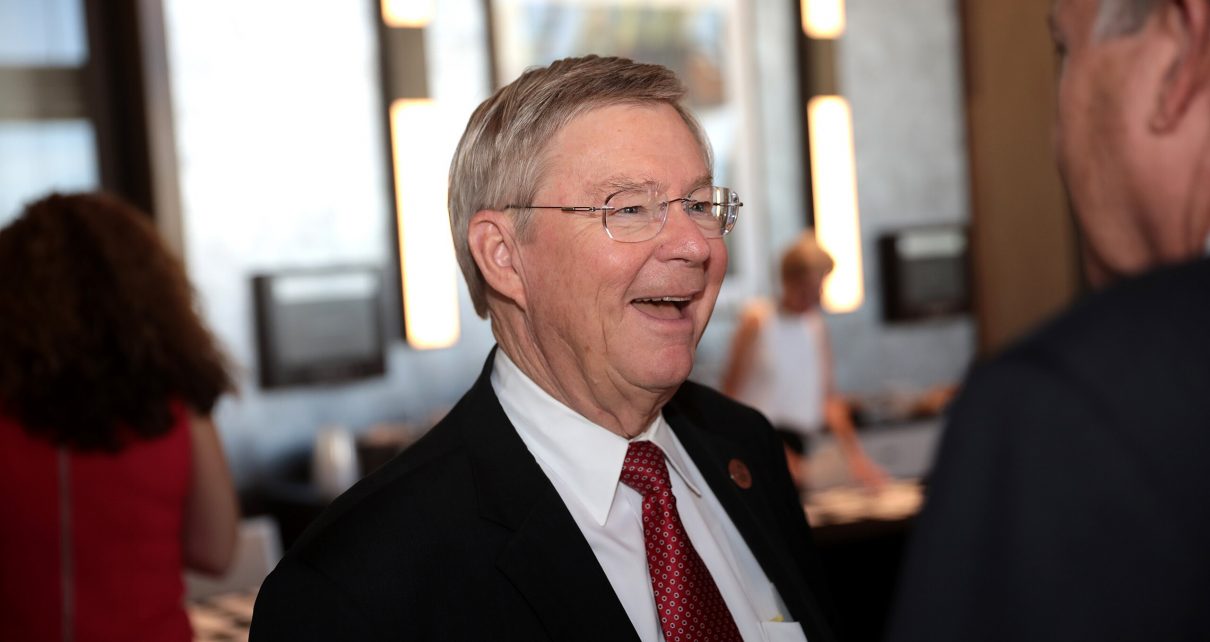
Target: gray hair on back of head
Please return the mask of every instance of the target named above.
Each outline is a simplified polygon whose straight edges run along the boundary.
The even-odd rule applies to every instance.
[[[1094,38],[1099,40],[1112,38],[1136,33],[1143,25],[1151,14],[1155,10],[1162,4],[1163,0],[1100,0],[1093,31]]]
[[[487,99],[474,111],[453,156],[449,177],[448,210],[456,255],[477,315],[487,318],[486,285],[470,251],[468,234],[470,219],[480,210],[501,210],[514,204],[530,204],[544,175],[546,147],[561,128],[576,117],[595,108],[620,104],[656,105],[665,103],[676,110],[699,144],[707,167],[712,167],[712,154],[704,131],[692,114],[681,104],[687,91],[671,70],[659,65],[638,63],[624,58],[591,56],[558,60],[546,67],[531,68]],[[518,237],[526,241],[532,210],[526,209],[512,212]]]

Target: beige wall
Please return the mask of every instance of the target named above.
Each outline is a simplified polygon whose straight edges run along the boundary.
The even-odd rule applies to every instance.
[[[1051,136],[1054,108],[1054,56],[1045,21],[1051,0],[1014,0],[1010,2],[983,2],[964,0],[959,3],[965,32],[966,68],[965,77],[970,149],[972,226],[976,306],[980,353],[995,351],[1068,303],[1080,287],[1077,245],[1064,194],[1052,155]]]

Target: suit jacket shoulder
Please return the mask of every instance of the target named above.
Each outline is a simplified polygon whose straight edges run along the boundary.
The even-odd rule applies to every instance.
[[[951,409],[903,576],[890,640],[1179,640],[1210,639],[1210,620],[1201,615],[1204,596],[1210,592],[1210,560],[1203,544],[1210,535],[1210,488],[1202,480],[1210,450],[1210,353],[1206,330],[1210,325],[1210,260],[1155,271],[1089,297],[995,359],[976,368]]]
[[[1210,258],[1189,263],[1166,267],[1126,281],[1086,297],[1005,352],[1000,360],[1031,360],[1042,366],[1084,373],[1104,373],[1104,368],[1125,365],[1167,368],[1161,361],[1174,357],[1205,362],[1204,356],[1210,351],[1210,334],[1204,331],[1210,321]]]
[[[267,579],[258,596],[251,634],[255,640],[351,640],[444,639],[453,640],[634,639],[634,632],[589,547],[554,489],[510,425],[490,387],[490,357],[479,379],[452,411],[418,442],[343,494],[308,529]],[[583,630],[585,620],[595,625]]]

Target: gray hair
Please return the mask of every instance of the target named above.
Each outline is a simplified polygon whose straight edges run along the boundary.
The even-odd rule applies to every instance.
[[[483,102],[472,115],[454,154],[449,177],[448,208],[455,251],[477,314],[487,318],[486,285],[470,251],[468,233],[470,218],[480,210],[501,210],[512,204],[530,204],[545,173],[546,146],[561,128],[576,117],[592,109],[615,104],[668,104],[676,110],[699,144],[707,167],[712,167],[712,155],[704,131],[694,117],[681,103],[687,91],[671,70],[659,65],[637,63],[626,58],[590,56],[563,59],[541,68],[531,68]],[[513,211],[518,238],[525,242],[532,210]]]
[[[1093,32],[1094,38],[1101,40],[1135,33],[1141,28],[1153,11],[1157,9],[1162,4],[1163,0],[1100,0]]]

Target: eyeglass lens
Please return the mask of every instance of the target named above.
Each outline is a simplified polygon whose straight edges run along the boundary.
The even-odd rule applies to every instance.
[[[624,191],[613,194],[606,200],[603,220],[609,235],[616,240],[632,242],[648,240],[659,233],[667,217],[667,212],[672,202],[681,202],[683,211],[700,227],[705,238],[715,238],[723,236],[733,227],[740,204],[737,196],[728,188],[712,186],[699,188],[686,197],[678,199],[668,199],[654,190],[642,190]]]

